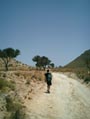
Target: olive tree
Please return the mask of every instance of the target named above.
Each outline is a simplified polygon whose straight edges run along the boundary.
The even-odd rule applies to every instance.
[[[32,59],[35,63],[36,61],[36,67],[43,68],[45,69],[47,65],[48,67],[51,61],[50,59],[49,61],[49,58],[45,56],[42,56],[42,57],[38,55],[36,56]]]
[[[7,49],[0,50],[0,57],[3,61],[5,66],[6,71],[8,71],[8,67],[11,60],[11,59],[16,58],[19,54],[20,56],[20,52],[17,48],[16,50],[12,48],[5,48]]]

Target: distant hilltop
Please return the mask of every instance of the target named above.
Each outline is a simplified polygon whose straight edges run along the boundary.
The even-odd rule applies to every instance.
[[[90,49],[88,50],[87,50],[78,57],[68,64],[63,67],[65,68],[78,69],[83,69],[90,70]]]

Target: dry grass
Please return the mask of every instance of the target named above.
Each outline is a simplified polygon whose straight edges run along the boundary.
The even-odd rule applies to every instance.
[[[18,77],[23,77],[25,79],[37,80],[38,81],[39,80],[40,81],[44,79],[44,72],[42,71],[33,70],[31,71],[19,71],[15,72],[15,75]]]
[[[23,110],[22,105],[24,108],[25,101],[30,100],[32,99],[34,94],[35,94],[35,91],[40,88],[41,84],[44,84],[41,82],[45,82],[43,81],[44,79],[44,71],[35,70],[27,71],[17,70],[19,71],[13,71],[3,72],[5,71],[0,72],[0,78],[2,78],[2,84],[1,86],[4,86],[6,90],[7,87],[10,87],[10,90],[9,90],[6,92],[5,93],[7,93],[8,96],[9,94],[10,98],[6,98],[6,105],[7,103],[6,107],[9,112],[7,112],[7,116],[9,113],[10,115],[5,117],[5,119],[14,119],[16,115],[17,117],[18,115],[18,119],[20,116],[20,119],[23,114],[22,112],[21,114],[22,108]],[[13,87],[14,84],[15,86],[15,90],[12,89]],[[5,82],[4,84],[3,82],[4,80]],[[19,106],[19,102],[21,103]],[[5,89],[3,88],[2,88],[3,90]],[[1,93],[4,93],[5,92],[3,92]],[[7,83],[8,82],[10,83]]]

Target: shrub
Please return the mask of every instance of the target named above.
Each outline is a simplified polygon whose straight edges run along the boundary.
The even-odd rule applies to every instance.
[[[30,80],[28,79],[26,82],[27,86],[28,85],[30,84]]]
[[[9,119],[25,119],[25,115],[24,112],[23,112],[20,110],[16,110],[13,114],[12,112]]]
[[[84,80],[84,82],[88,84],[90,81],[90,76],[87,76]]]
[[[16,100],[10,96],[8,95],[6,98],[6,108],[9,113],[10,111],[10,115],[8,118],[7,115],[5,119],[25,119],[25,115],[22,104],[17,100]]]
[[[8,88],[8,89],[13,90],[15,90],[15,85],[12,81],[8,81],[2,78],[0,78],[0,90],[2,90],[2,91]]]
[[[7,111],[14,111],[18,110],[21,106],[19,102],[16,101],[9,96],[6,96],[6,102],[7,104],[6,105]]]

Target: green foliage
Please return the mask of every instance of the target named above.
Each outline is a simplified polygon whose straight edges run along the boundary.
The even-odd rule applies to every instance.
[[[86,51],[74,60],[65,66],[57,69],[60,71],[67,72],[72,72],[76,73],[78,77],[82,80],[84,81],[82,82],[89,83],[90,81],[90,50],[88,50]]]
[[[74,60],[65,66],[65,68],[72,68],[73,69],[82,68],[86,69],[85,68],[88,70],[90,70],[90,50],[88,50],[86,51]]]
[[[53,69],[55,67],[54,63],[51,63],[50,65]]]
[[[90,50],[88,50],[86,51],[82,54],[82,56],[86,65],[89,70],[90,70]]]
[[[38,55],[36,56],[32,59],[34,62],[39,62],[39,61],[41,57]]]
[[[5,119],[25,119],[25,115],[23,109],[23,108],[20,102],[19,102],[10,96],[8,95],[6,98],[6,108],[9,113],[10,111],[10,115],[8,118],[6,115]]]
[[[9,58],[7,57],[11,58],[14,58],[20,54],[20,51],[18,49],[14,50],[13,48],[5,48],[7,49],[0,50],[0,57],[3,58]]]
[[[25,119],[25,115],[23,111],[22,113],[21,110],[17,110],[16,112],[12,113],[11,114],[9,119]]]
[[[18,49],[14,50],[13,48],[5,48],[7,49],[0,50],[0,59],[1,57],[5,65],[6,71],[8,70],[9,63],[11,59],[17,57],[19,54],[20,56],[20,51]]]
[[[12,112],[19,110],[21,108],[21,104],[18,102],[17,102],[9,96],[8,97],[7,95],[6,100],[7,106],[6,104],[7,111],[14,111]]]
[[[3,91],[7,91],[7,89],[10,90],[8,89],[12,90],[15,90],[15,85],[12,81],[8,81],[2,78],[0,78],[0,90]]]
[[[51,60],[48,59],[48,57],[42,56],[42,57],[38,55],[36,56],[32,59],[35,63],[36,61],[36,67],[43,67],[45,70],[46,66],[49,66],[51,61]]]
[[[88,84],[90,81],[90,76],[86,76],[88,77],[85,77],[84,82]]]

